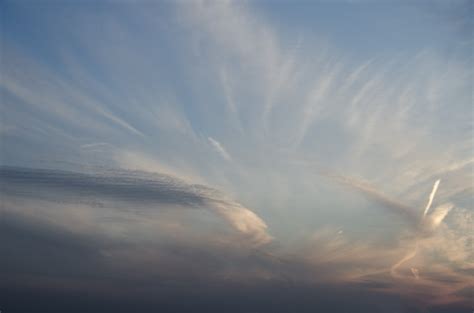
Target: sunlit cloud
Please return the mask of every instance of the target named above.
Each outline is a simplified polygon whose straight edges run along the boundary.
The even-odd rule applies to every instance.
[[[423,213],[423,217],[425,217],[429,210],[433,201],[433,199],[435,195],[439,185],[440,181],[439,178],[435,183],[431,192],[429,196],[429,200],[426,207]]]

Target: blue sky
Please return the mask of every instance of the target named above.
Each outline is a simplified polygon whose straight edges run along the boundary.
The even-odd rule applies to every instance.
[[[123,277],[131,287],[145,282],[164,289],[157,281],[164,276],[171,281],[187,284],[209,276],[208,284],[225,284],[225,303],[232,303],[233,287],[248,284],[256,294],[279,293],[262,283],[292,280],[302,290],[317,290],[326,285],[335,287],[332,297],[355,301],[349,286],[363,285],[365,305],[376,307],[378,294],[401,296],[390,300],[392,310],[415,311],[464,308],[473,264],[471,244],[473,151],[472,146],[472,3],[466,1],[374,2],[359,1],[319,2],[254,1],[124,2],[21,2],[5,1],[0,4],[2,24],[0,93],[1,97],[0,157],[6,244],[12,252],[10,281],[16,281],[21,292],[32,288],[19,273],[32,268],[30,280],[39,286],[52,283],[42,279],[51,275],[76,290],[92,289],[93,281],[70,279],[82,271],[94,279],[101,276],[93,270],[72,267],[52,275],[46,267],[77,256],[67,249],[38,264],[17,265],[16,234],[40,234],[54,241],[63,236],[94,256],[90,263],[131,272],[139,268],[145,272]],[[120,275],[112,269],[103,287],[115,300],[124,291],[113,288]],[[190,264],[175,251],[184,249],[202,261],[189,272]],[[259,310],[268,311],[264,299],[254,300]],[[148,295],[140,292],[130,296],[130,304]],[[431,192],[434,198],[426,216],[422,216]],[[48,250],[47,242],[31,243]],[[147,270],[153,272],[153,279],[144,277]],[[18,305],[13,294],[9,306]],[[186,287],[176,292],[189,295]]]

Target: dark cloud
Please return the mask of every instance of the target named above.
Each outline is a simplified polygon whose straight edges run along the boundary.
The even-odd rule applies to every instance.
[[[307,284],[299,282],[288,282],[276,280],[254,280],[243,283],[223,280],[199,279],[188,277],[185,285],[178,281],[171,284],[165,280],[146,281],[142,282],[108,279],[106,292],[85,284],[82,288],[43,288],[8,286],[0,283],[0,292],[7,297],[7,301],[3,302],[5,311],[14,312],[151,312],[234,312],[238,313],[257,312],[394,312],[427,312],[417,307],[416,302],[402,301],[397,295],[380,293],[358,286],[351,286]],[[460,305],[437,306],[428,312],[469,312],[469,307]],[[102,285],[103,281],[91,283]],[[22,301],[25,297],[29,301]]]
[[[140,203],[160,203],[190,206],[203,206],[209,199],[209,195],[218,193],[216,191],[201,185],[189,185],[173,177],[161,174],[146,174],[142,172],[134,172],[117,170],[91,174],[87,174],[56,170],[19,168],[11,167],[1,167],[0,172],[0,182],[4,193],[25,197],[47,197],[51,199],[60,198],[64,201],[78,201],[86,199],[91,201],[95,199],[110,199],[116,201],[122,201]]]
[[[277,259],[264,251],[224,245],[201,245],[172,242],[152,245],[134,244],[100,240],[86,235],[74,235],[66,232],[29,225],[7,219],[0,230],[0,243],[2,247],[0,290],[1,310],[7,312],[223,312],[337,312],[426,312],[416,302],[402,298],[396,293],[386,293],[380,290],[393,288],[393,282],[331,283],[307,279],[303,276],[315,272],[310,264],[305,264],[295,256],[291,259]],[[466,312],[466,303],[446,306],[432,306],[433,312]],[[331,273],[318,273],[319,277],[323,278]]]

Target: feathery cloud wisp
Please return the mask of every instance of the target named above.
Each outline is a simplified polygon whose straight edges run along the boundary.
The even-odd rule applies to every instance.
[[[229,161],[233,160],[232,159],[228,152],[226,150],[221,144],[220,142],[211,137],[208,137],[208,140],[216,151],[226,160]]]

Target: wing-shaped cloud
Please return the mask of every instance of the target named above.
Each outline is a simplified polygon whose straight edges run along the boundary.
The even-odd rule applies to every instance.
[[[249,237],[251,242],[256,245],[268,243],[272,238],[267,232],[267,225],[259,216],[241,204],[227,197],[220,191],[203,185],[187,183],[172,176],[153,173],[135,172],[120,170],[109,170],[93,174],[54,170],[1,167],[0,172],[0,181],[5,194],[36,198],[40,197],[59,198],[62,202],[89,201],[113,200],[138,204],[167,204],[185,207],[208,208],[223,218],[234,228],[242,234]]]

